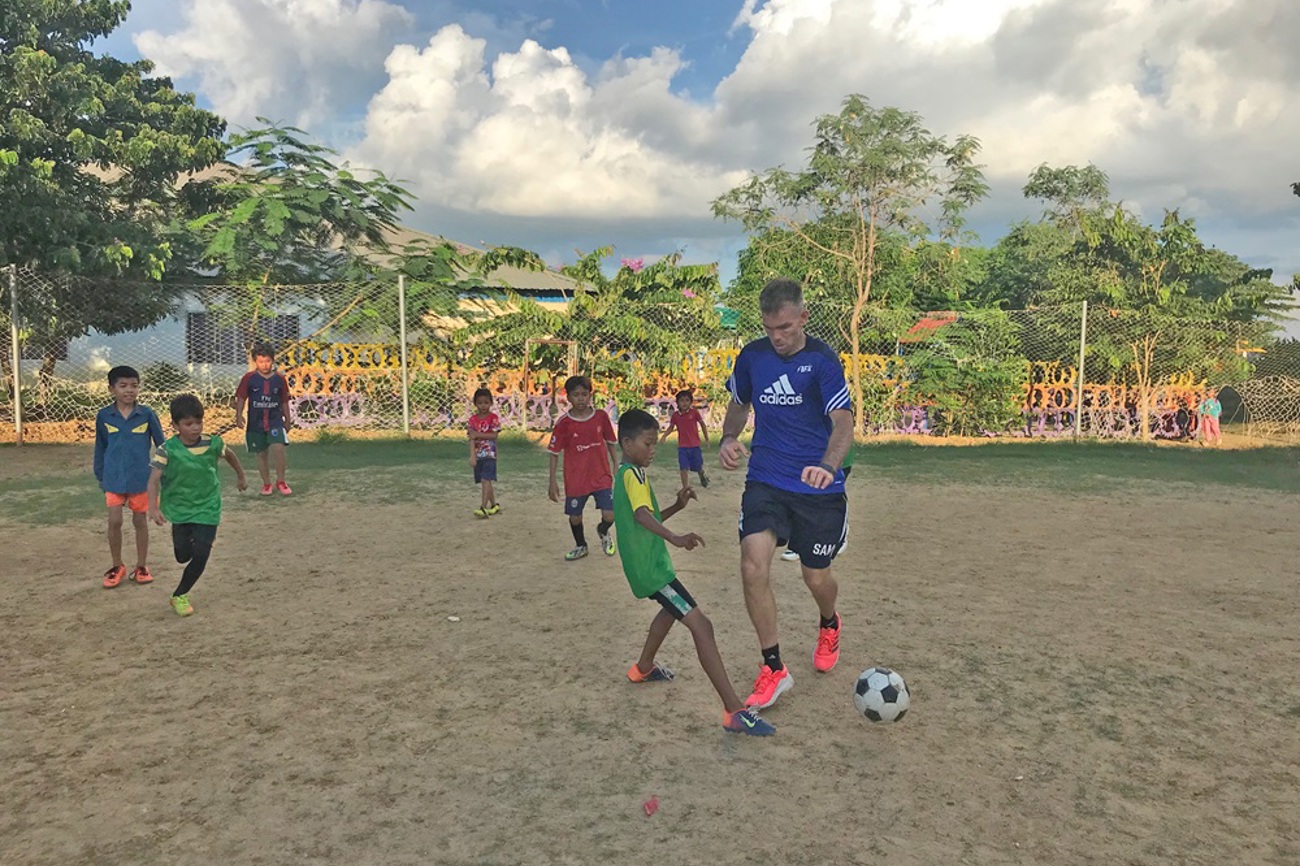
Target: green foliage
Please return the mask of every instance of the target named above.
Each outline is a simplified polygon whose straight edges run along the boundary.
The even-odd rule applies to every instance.
[[[222,158],[224,121],[195,107],[194,96],[175,91],[167,78],[150,77],[153,65],[146,61],[130,63],[90,52],[90,44],[117,29],[131,7],[123,0],[6,0],[0,7],[0,261],[35,269],[51,278],[23,288],[23,312],[35,338],[50,349],[45,364],[52,368],[59,347],[93,329],[109,334],[144,327],[166,315],[174,298],[165,288],[145,282],[161,278],[180,241],[192,196],[176,184],[182,174],[201,170]],[[104,279],[94,283],[78,281],[77,276]]]
[[[577,281],[577,288],[565,312],[554,311],[507,291],[508,313],[470,324],[458,334],[466,347],[470,364],[516,367],[523,363],[523,349],[527,339],[544,337],[577,342],[583,372],[597,379],[639,379],[643,370],[677,368],[688,355],[722,335],[715,304],[720,295],[715,265],[682,265],[676,253],[645,267],[634,268],[625,264],[611,277],[606,277],[600,266],[613,248],[595,250],[561,271]],[[530,362],[561,376],[565,357],[563,348],[555,345]]]
[[[171,393],[183,391],[189,387],[189,376],[185,371],[173,364],[166,362],[156,362],[146,366],[140,371],[142,390],[147,392],[164,393]]]
[[[411,194],[379,172],[364,180],[332,161],[337,152],[307,140],[302,129],[268,126],[231,136],[231,156],[247,160],[217,187],[217,207],[190,223],[190,228],[204,237],[203,264],[217,270],[217,280],[232,283],[311,283],[369,274],[372,258],[388,253],[388,233],[395,229],[398,212],[410,209]]]
[[[908,368],[914,372],[908,391],[908,401],[927,405],[932,429],[941,435],[969,436],[1004,432],[1019,419],[1024,395],[1025,361],[1020,355],[1016,328],[1005,314],[995,311],[985,311],[978,314],[967,315],[942,328],[940,333],[908,358]]]

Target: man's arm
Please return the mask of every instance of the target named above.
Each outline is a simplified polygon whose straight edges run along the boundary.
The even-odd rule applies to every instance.
[[[822,458],[822,464],[836,470],[841,467],[853,444],[853,417],[851,412],[847,410],[835,410],[830,413],[833,426],[827,448]]]
[[[281,392],[280,409],[285,430],[292,429],[292,421],[290,409],[290,400],[289,385],[286,377],[282,374],[279,374],[283,385]]]
[[[749,403],[738,403],[733,400],[728,406],[724,420],[720,443],[719,460],[724,469],[733,470],[738,467],[742,456],[748,456],[748,451],[739,440],[739,436],[748,420],[751,408]]]
[[[157,525],[163,525],[165,521],[160,509],[160,484],[163,470],[156,466],[151,468],[151,473],[147,484],[148,506],[148,517]]]
[[[234,427],[244,427],[244,408],[248,399],[248,373],[241,379],[236,391],[235,412]]]
[[[559,502],[559,490],[557,476],[559,457],[557,453],[552,452],[550,455],[549,468],[549,476],[548,495],[551,500],[555,502]]]
[[[155,446],[161,446],[165,440],[165,435],[162,428],[160,419],[156,413],[151,412],[150,423],[150,432],[151,440]]]
[[[710,440],[708,427],[702,414],[703,413],[697,413],[696,418],[704,442],[709,442]]]
[[[670,420],[668,426],[663,432],[659,440],[660,443],[664,442],[675,428],[677,424],[677,417],[675,412],[670,415]]]

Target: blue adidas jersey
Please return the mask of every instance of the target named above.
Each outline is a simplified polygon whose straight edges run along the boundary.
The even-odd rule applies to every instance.
[[[747,478],[789,491],[803,493],[842,493],[844,489],[843,471],[837,472],[835,482],[824,490],[815,490],[800,479],[805,467],[819,465],[825,453],[833,425],[829,415],[832,411],[850,409],[850,396],[839,357],[826,343],[809,336],[804,348],[791,357],[783,358],[776,352],[767,337],[746,344],[736,359],[728,389],[736,403],[753,405],[755,429]]]

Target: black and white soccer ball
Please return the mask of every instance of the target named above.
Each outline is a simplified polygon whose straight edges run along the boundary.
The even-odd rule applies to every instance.
[[[897,672],[885,667],[872,667],[862,672],[856,682],[853,698],[854,704],[859,713],[874,722],[894,722],[902,719],[910,705],[910,695],[903,679]]]

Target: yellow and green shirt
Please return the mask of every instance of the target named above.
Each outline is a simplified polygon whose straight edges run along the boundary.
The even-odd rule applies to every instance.
[[[660,510],[644,469],[625,462],[620,465],[615,475],[613,492],[615,520],[619,553],[625,575],[636,598],[650,597],[676,578],[665,540],[637,523],[634,515],[641,506],[648,508],[657,521],[661,519]]]
[[[173,523],[189,523],[215,526],[219,524],[221,513],[221,493],[217,462],[224,456],[225,444],[219,436],[201,436],[194,446],[185,446],[177,435],[169,438],[156,449],[150,463],[152,467],[162,470],[160,498],[160,508],[165,518]]]

